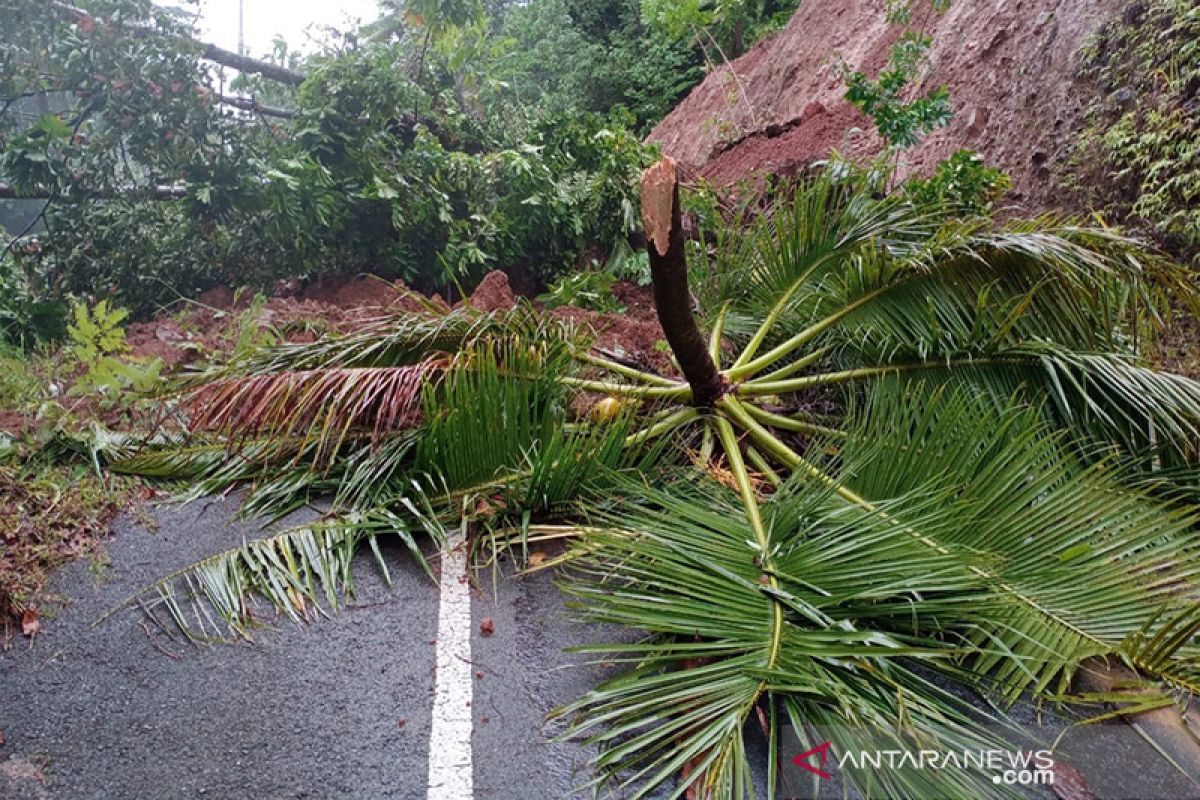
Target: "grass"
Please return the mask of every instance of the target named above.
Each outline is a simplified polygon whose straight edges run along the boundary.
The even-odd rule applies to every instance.
[[[40,392],[40,383],[30,365],[29,357],[18,350],[0,345],[0,410],[13,410],[35,400]]]

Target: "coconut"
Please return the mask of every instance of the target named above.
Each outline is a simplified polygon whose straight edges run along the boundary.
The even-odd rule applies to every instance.
[[[600,400],[591,408],[590,415],[591,419],[596,422],[603,423],[611,422],[618,416],[622,409],[622,405],[621,401],[614,397],[610,396]]]

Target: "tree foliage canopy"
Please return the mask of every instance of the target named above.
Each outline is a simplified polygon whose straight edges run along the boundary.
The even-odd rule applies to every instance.
[[[26,0],[5,0],[0,82],[3,110],[34,109],[46,97],[55,104],[41,113],[0,116],[0,179],[11,195],[45,198],[44,227],[5,250],[4,278],[39,299],[80,295],[112,295],[139,314],[217,283],[244,285],[329,271],[368,271],[399,278],[429,290],[470,283],[489,269],[521,270],[544,280],[571,266],[580,253],[621,245],[636,220],[631,190],[650,153],[627,128],[629,116],[608,117],[588,110],[608,106],[609,97],[589,96],[591,85],[570,88],[571,97],[533,102],[533,64],[513,59],[519,40],[503,31],[527,34],[524,7],[489,19],[480,3],[405,3],[373,26],[329,42],[326,51],[280,65],[303,80],[297,87],[249,72],[233,78],[212,63],[183,18],[143,0],[99,0],[80,11]]]

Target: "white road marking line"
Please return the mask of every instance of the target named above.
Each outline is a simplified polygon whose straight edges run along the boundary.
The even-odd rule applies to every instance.
[[[470,585],[466,579],[467,563],[461,534],[452,533],[442,558],[440,582],[440,600],[436,649],[436,677],[429,751],[428,800],[473,800],[472,734],[473,728],[471,654],[471,635],[472,627]]]

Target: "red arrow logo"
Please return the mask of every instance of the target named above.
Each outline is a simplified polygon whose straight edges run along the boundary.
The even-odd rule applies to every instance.
[[[820,765],[824,766],[828,757],[828,751],[831,746],[831,741],[826,742],[796,756],[792,760],[793,764],[824,779],[832,779],[833,776],[820,768],[807,763],[806,759],[814,755],[820,755]]]

